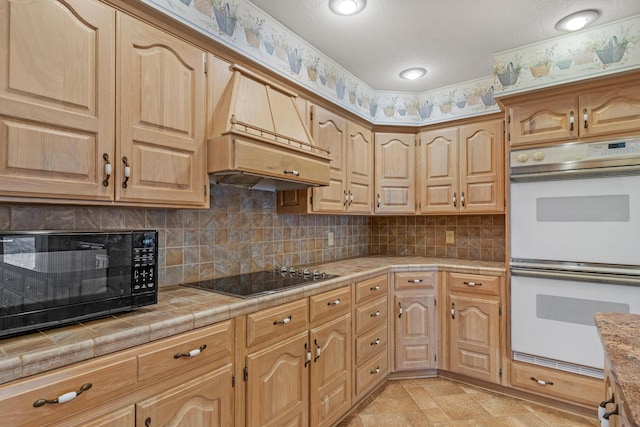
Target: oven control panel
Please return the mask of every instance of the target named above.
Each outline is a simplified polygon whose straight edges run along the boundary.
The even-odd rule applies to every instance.
[[[520,168],[527,168],[532,166],[553,165],[568,165],[583,162],[587,162],[616,160],[620,160],[624,163],[626,160],[630,160],[630,164],[637,164],[640,157],[640,137],[635,139],[617,140],[606,141],[591,143],[569,143],[537,148],[528,149],[512,150],[510,154],[510,165],[512,172]]]

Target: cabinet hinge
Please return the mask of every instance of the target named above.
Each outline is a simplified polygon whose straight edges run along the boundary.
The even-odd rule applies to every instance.
[[[437,362],[437,355],[434,355],[434,361]]]
[[[207,186],[205,183],[204,188],[204,196],[207,196]]]
[[[232,388],[235,388],[235,375],[232,375]]]
[[[499,316],[503,315],[502,314],[502,307],[503,306],[499,305]]]
[[[248,368],[246,367],[244,367],[243,374],[243,380],[246,381],[248,380]]]
[[[312,197],[311,195],[310,200],[309,202],[311,206],[313,206],[313,196]]]
[[[499,371],[499,377],[502,378],[502,368],[500,368]]]
[[[507,141],[510,141],[510,133],[507,133]]]
[[[311,111],[310,114],[310,121],[313,121],[313,111]]]
[[[509,114],[507,117],[507,123],[511,124],[509,123],[511,123],[511,118]]]
[[[208,73],[208,69],[206,57],[204,59],[204,72],[206,76]]]
[[[434,298],[434,306],[437,306],[437,299]]]

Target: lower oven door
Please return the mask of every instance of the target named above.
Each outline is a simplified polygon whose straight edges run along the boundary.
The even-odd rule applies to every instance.
[[[537,363],[535,358],[542,358],[538,364],[594,376],[588,368],[582,373],[582,367],[590,367],[601,371],[604,366],[604,353],[594,320],[595,313],[600,312],[640,313],[640,278],[623,275],[592,274],[581,272],[536,271],[511,267],[511,348],[514,354],[514,359]],[[553,365],[557,360],[558,366]]]
[[[573,179],[561,179],[556,176],[549,180],[522,181],[512,177],[510,185],[510,213],[511,259],[560,260],[579,262],[637,265],[640,251],[640,224],[640,175],[622,176],[605,175],[596,177]]]

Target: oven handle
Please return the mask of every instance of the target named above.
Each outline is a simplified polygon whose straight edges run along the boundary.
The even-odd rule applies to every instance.
[[[511,267],[511,275],[564,280],[582,281],[639,286],[640,286],[640,278],[637,276],[622,275],[602,273],[584,272],[572,272],[548,270],[531,269]]]
[[[573,165],[562,165],[562,169],[556,170],[536,170],[536,166],[527,167],[531,172],[514,172],[513,167],[510,176],[510,182],[517,182],[552,181],[552,180],[590,178],[599,177],[608,177],[632,175],[640,174],[640,165],[615,166],[592,168],[587,168],[579,169],[579,166]],[[518,167],[523,169],[526,167]]]

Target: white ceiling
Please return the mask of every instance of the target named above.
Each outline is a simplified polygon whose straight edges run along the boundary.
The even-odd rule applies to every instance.
[[[585,9],[598,9],[601,15],[593,26],[640,14],[640,0],[369,0],[365,10],[354,16],[347,17],[334,15],[328,7],[328,0],[251,0],[254,4],[376,90],[423,92],[492,75],[494,53],[563,35],[554,28],[556,22],[566,15]],[[399,71],[412,66],[422,66],[428,70],[427,76],[414,82],[398,78]]]

